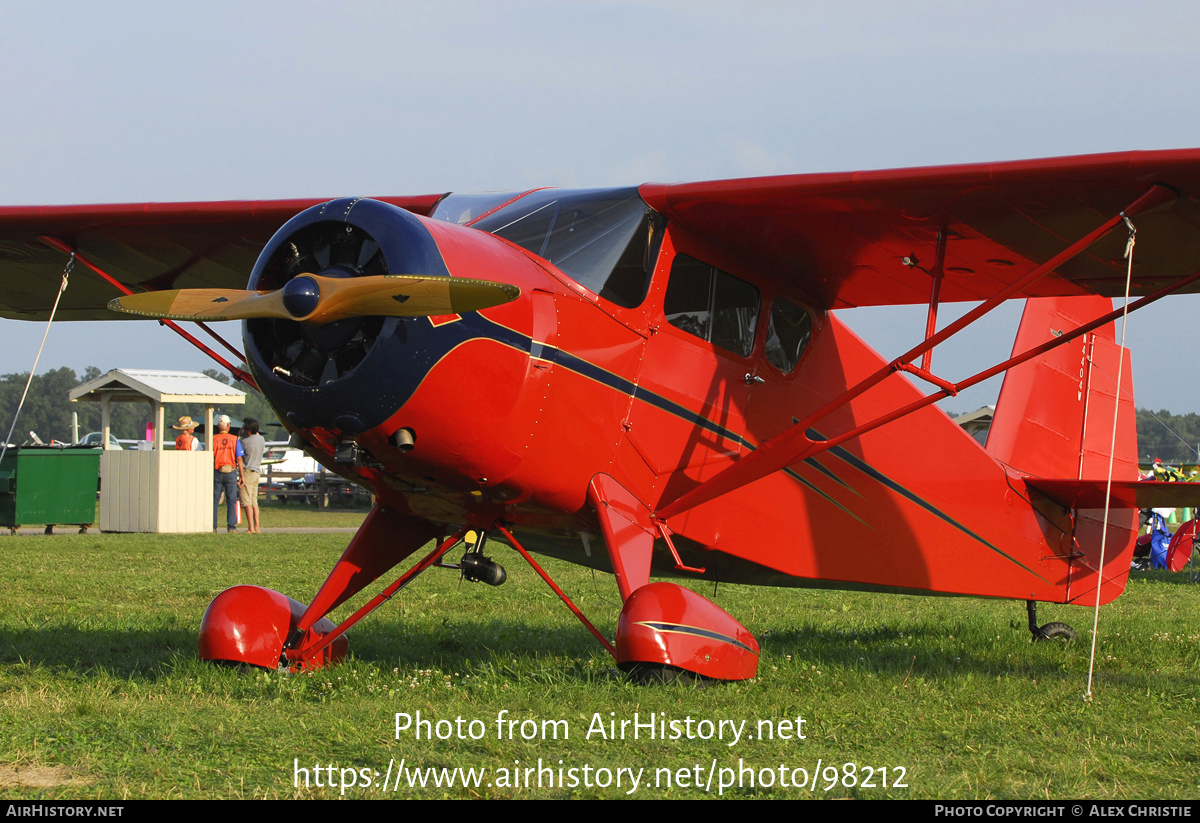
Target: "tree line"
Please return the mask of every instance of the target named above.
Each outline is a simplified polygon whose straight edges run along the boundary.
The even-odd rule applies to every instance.
[[[101,430],[101,410],[99,402],[69,402],[68,392],[82,383],[101,376],[103,372],[95,366],[88,366],[81,376],[66,366],[34,376],[11,439],[16,444],[25,443],[33,430],[45,444],[53,441],[72,442],[72,413],[78,413],[79,437]],[[213,414],[227,414],[233,419],[257,418],[269,439],[273,435],[268,426],[276,421],[276,416],[259,392],[240,382],[233,382],[229,375],[211,368],[203,374],[247,393],[245,405],[217,406]],[[110,405],[110,432],[119,439],[145,439],[146,424],[154,420],[152,403],[148,402],[114,403]],[[0,443],[10,430],[29,372],[0,375]],[[187,415],[203,424],[205,411],[204,405],[168,403],[165,407],[165,440],[174,440],[175,432],[171,427],[179,416]]]
[[[1200,462],[1196,452],[1200,447],[1200,414],[1174,415],[1164,410],[1153,412],[1141,408],[1137,412],[1137,428],[1140,461],[1144,463],[1159,458],[1167,463],[1182,464],[1195,464]]]

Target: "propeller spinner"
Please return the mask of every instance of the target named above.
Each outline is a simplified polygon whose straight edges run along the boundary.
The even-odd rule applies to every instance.
[[[520,296],[520,289],[514,285],[465,278],[423,275],[380,275],[345,278],[302,273],[289,280],[283,288],[266,292],[224,289],[176,289],[130,295],[111,300],[108,309],[151,318],[199,321],[239,320],[257,318],[278,318],[319,326],[352,317],[369,316],[420,317],[471,312],[510,302]]]

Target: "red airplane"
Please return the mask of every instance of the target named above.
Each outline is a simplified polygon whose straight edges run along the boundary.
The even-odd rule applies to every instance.
[[[506,573],[484,553],[486,538],[499,538],[522,555],[625,669],[637,675],[745,679],[756,674],[759,644],[736,619],[693,590],[651,578],[1000,597],[1026,601],[1035,637],[1068,630],[1036,624],[1036,602],[1104,604],[1124,591],[1142,506],[1196,504],[1197,484],[1137,483],[1134,408],[1128,354],[1115,341],[1113,297],[1134,296],[1131,311],[1169,294],[1200,291],[1200,149],[842,174],[821,174],[629,188],[368,199],[0,208],[0,316],[46,318],[69,255],[98,276],[75,275],[56,312],[60,319],[101,319],[116,288],[115,309],[174,322],[242,319],[244,353],[221,341],[238,359],[220,362],[262,391],[296,441],[327,467],[373,490],[378,502],[307,606],[269,589],[238,585],[215,598],[201,622],[200,651],[208,659],[298,670],[326,665],[346,654],[345,630],[460,544],[462,576],[499,585]],[[1011,358],[955,383],[932,372],[934,347],[1008,298],[1029,298]],[[533,552],[615,573],[623,603],[613,643],[598,632],[534,560]],[[897,359],[883,359],[836,318],[841,307],[927,304],[926,337]],[[986,449],[966,434],[933,403],[1007,370]],[[437,546],[340,626],[324,616],[432,540]],[[937,308],[949,301],[984,301],[938,331]],[[901,371],[933,387],[927,395]]]

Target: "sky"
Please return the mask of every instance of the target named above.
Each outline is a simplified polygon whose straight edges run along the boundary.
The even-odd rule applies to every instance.
[[[1136,149],[1184,148],[1200,145],[1200,51],[1194,46],[1200,11],[1197,3],[893,2],[529,2],[119,2],[92,4],[43,0],[5,3],[0,46],[0,202],[6,205],[321,197],[526,189],[541,186],[601,186],[1020,159]],[[1128,330],[1139,406],[1200,413],[1200,386],[1184,353],[1200,350],[1200,298],[1176,298],[1132,316]],[[153,323],[55,323],[37,368],[209,368],[210,360]],[[1007,356],[1021,311],[1014,303],[934,357],[935,371],[950,379],[963,378]],[[924,308],[852,310],[844,318],[885,356],[896,357],[924,335]],[[0,319],[0,374],[31,369],[45,325]],[[941,405],[963,412],[996,400],[997,378]]]

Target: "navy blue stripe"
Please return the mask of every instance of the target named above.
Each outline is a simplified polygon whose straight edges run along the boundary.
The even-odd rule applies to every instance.
[[[869,524],[844,505],[790,468],[784,469],[784,473],[793,479],[801,483],[809,489],[822,497],[865,526],[869,526]]]
[[[828,477],[843,486],[858,494],[856,490],[829,469],[817,461],[815,457],[804,458],[802,462]]]
[[[861,497],[862,495],[830,469],[819,462],[815,456],[813,457],[805,458],[802,462],[808,465]],[[792,421],[793,425],[800,423],[799,419],[793,416]]]
[[[540,357],[651,405],[704,429],[738,443],[751,452],[756,448],[748,440],[701,415],[580,358],[554,347],[534,343],[530,338],[480,317],[477,313],[474,317],[484,320],[494,332],[486,335],[518,350],[531,351],[536,346]],[[1036,577],[1045,581],[1042,576],[928,502],[840,446],[835,446],[827,451],[848,464],[939,518]],[[843,505],[791,469],[785,469],[785,473],[865,525],[864,521]],[[833,472],[814,458],[807,458],[802,462],[858,494],[855,490]],[[810,440],[819,441],[828,439],[810,428],[806,433]]]
[[[522,351],[530,350],[531,356],[553,363],[664,411],[683,420],[740,445],[748,451],[753,451],[756,447],[742,436],[685,407],[596,365],[555,347],[535,342],[528,337],[484,318],[479,318],[488,323],[491,338]],[[787,475],[864,525],[869,525],[841,503],[792,469],[784,469]],[[814,459],[803,461],[848,488],[847,484]]]
[[[640,621],[636,625],[644,626],[658,632],[686,634],[719,641],[736,646],[757,656],[757,652],[752,648],[734,638],[707,629],[670,623],[658,622]]]
[[[840,446],[834,446],[827,451],[836,456],[902,496],[918,505],[1013,563],[1047,583],[1046,579],[1039,574],[952,518],[947,514],[880,472],[859,458]],[[806,434],[811,441],[822,441],[828,439],[810,428]]]

